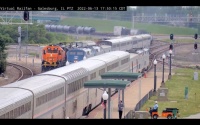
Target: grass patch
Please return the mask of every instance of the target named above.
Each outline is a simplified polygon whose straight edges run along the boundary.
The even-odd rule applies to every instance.
[[[99,32],[113,32],[114,26],[123,26],[128,28],[132,28],[132,22],[128,21],[109,20],[94,19],[82,18],[74,18],[69,17],[69,18],[64,19],[59,23],[63,25],[68,25],[75,26],[73,25],[82,26],[90,26],[96,28],[96,31]],[[166,26],[156,24],[138,23],[134,23],[134,27],[137,29],[142,29],[147,31],[153,34],[169,34],[173,32],[174,34],[179,35],[194,35],[197,31],[197,29],[189,28],[184,28],[186,27],[180,28],[182,27]]]
[[[76,38],[76,36],[74,36],[62,33],[51,33],[53,34],[55,38],[52,43],[49,44],[56,44],[62,42],[72,42],[76,41],[80,40],[95,40],[97,39],[91,36],[78,36],[78,40]]]
[[[165,102],[158,102],[159,106],[159,113],[160,115],[165,108],[178,108],[181,115],[181,117],[187,117],[194,114],[200,113],[200,80],[195,81],[193,78],[194,70],[190,69],[177,69],[171,80],[166,81],[166,87],[169,89],[168,96],[169,101]],[[154,102],[157,98],[158,97],[154,96],[152,98],[145,103],[141,109],[141,111],[143,111],[150,107],[154,106]],[[188,99],[185,99],[184,97],[185,87],[188,87]],[[200,74],[200,71],[197,72]],[[195,95],[196,92],[196,97]]]

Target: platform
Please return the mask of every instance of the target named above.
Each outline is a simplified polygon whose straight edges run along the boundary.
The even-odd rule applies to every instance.
[[[139,87],[140,79],[138,79],[130,84],[130,86],[126,88],[124,93],[125,99],[124,97],[125,106],[124,111],[122,116],[124,117],[130,110],[134,110],[133,109],[139,101]],[[154,83],[154,72],[148,72],[145,79],[143,76],[141,79],[141,98],[143,98],[149,91],[153,89]],[[119,118],[118,113],[118,93],[116,93],[111,99],[111,119],[117,119]],[[104,110],[103,106],[100,105],[91,112],[89,114],[87,118],[85,119],[102,119],[103,117],[103,110]],[[157,72],[157,89],[161,86],[162,78],[162,72]],[[168,80],[168,72],[165,72],[165,81]],[[107,114],[108,116],[108,113]]]

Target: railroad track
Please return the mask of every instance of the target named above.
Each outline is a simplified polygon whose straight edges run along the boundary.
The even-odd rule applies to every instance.
[[[30,69],[21,65],[13,63],[7,63],[7,65],[12,66],[20,71],[20,73],[19,77],[16,81],[22,80],[33,76],[33,71]]]
[[[153,67],[153,61],[156,59],[161,62],[161,60],[158,60],[157,57],[161,54],[169,50],[169,44],[165,44],[161,45],[157,45],[152,47],[150,47],[150,52],[151,50],[149,58],[150,60],[149,68],[148,68],[147,72],[151,70]],[[175,43],[174,46],[174,48],[185,45],[194,44],[192,43]],[[193,68],[188,66],[177,65],[173,64],[172,66],[174,66],[182,68]],[[168,64],[166,61],[165,64]]]

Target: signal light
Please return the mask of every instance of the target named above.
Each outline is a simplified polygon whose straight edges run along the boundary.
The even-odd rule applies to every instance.
[[[173,46],[174,45],[170,44],[169,49],[172,50],[173,50]]]
[[[197,43],[194,44],[194,49],[197,49]]]
[[[195,34],[194,37],[196,40],[198,38],[198,34]]]
[[[173,34],[170,34],[170,39],[173,40]]]
[[[24,13],[23,17],[25,21],[28,21],[29,19],[29,11],[24,11]]]

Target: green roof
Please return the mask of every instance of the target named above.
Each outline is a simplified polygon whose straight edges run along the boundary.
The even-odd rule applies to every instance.
[[[103,79],[124,79],[133,80],[137,79],[143,75],[141,73],[137,73],[125,72],[107,72],[101,75],[102,80]]]
[[[84,83],[84,85],[85,88],[124,88],[131,83],[129,81],[115,80],[91,80]]]

